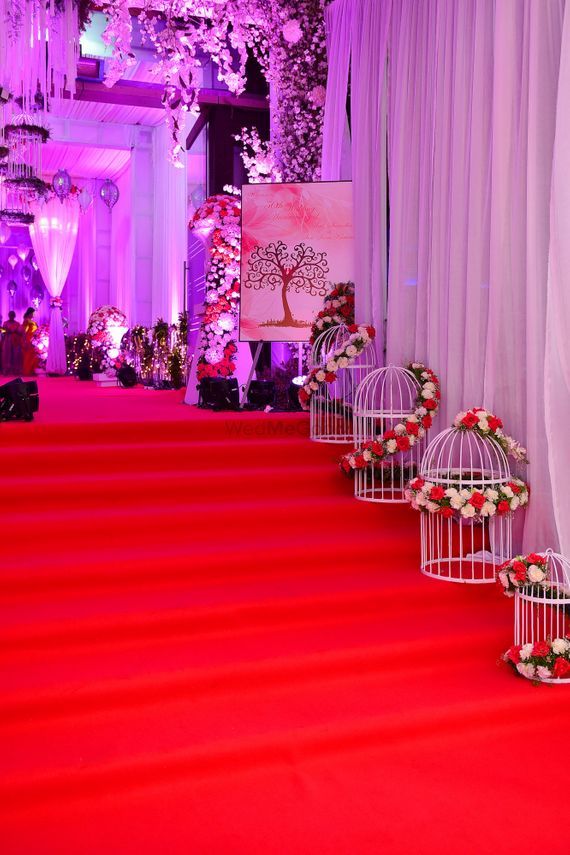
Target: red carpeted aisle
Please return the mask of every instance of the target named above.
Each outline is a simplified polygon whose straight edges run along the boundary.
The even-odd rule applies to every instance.
[[[0,839],[2,853],[237,853],[247,855],[291,853],[566,853],[568,691],[565,687],[534,687],[496,663],[511,639],[511,605],[496,590],[451,586],[425,579],[418,573],[418,519],[410,510],[357,503],[334,465],[338,450],[308,442],[306,415],[204,413],[181,405],[181,394],[99,388],[65,379],[41,382],[41,414],[34,424],[0,425],[2,547],[0,645],[1,714]]]

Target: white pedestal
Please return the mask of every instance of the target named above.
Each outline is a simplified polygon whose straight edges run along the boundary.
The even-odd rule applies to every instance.
[[[93,373],[93,379],[96,385],[102,387],[118,387],[118,381],[116,375],[111,376],[104,373]]]

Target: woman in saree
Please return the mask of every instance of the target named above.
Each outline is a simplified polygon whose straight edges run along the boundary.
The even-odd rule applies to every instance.
[[[21,373],[22,367],[22,327],[16,320],[16,316],[14,311],[9,311],[8,319],[4,324],[4,333],[2,345],[2,374],[10,376],[15,376]]]
[[[38,362],[38,358],[36,349],[33,343],[33,336],[38,327],[34,319],[34,309],[30,307],[25,312],[22,325],[22,353],[23,365],[22,372],[24,376],[31,376],[35,375]]]

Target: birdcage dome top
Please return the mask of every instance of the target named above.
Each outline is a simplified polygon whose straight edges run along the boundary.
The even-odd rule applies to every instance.
[[[489,436],[485,437],[474,431],[451,427],[438,434],[427,447],[421,464],[420,473],[422,477],[433,483],[451,485],[458,487],[487,486],[509,482],[513,477],[505,451],[496,440]]]
[[[325,331],[317,336],[312,347],[312,352],[313,364],[319,362],[323,363],[334,357],[334,354],[347,346],[350,346],[349,341],[355,335],[345,324],[341,324]],[[365,362],[374,368],[377,365],[375,347],[368,346],[372,343],[373,337],[372,335],[367,342],[362,353],[360,355],[359,361],[361,364]]]
[[[404,418],[414,412],[420,387],[419,381],[410,369],[391,364],[373,371],[364,378],[358,388],[355,399],[354,409],[355,415],[389,415],[394,418]]]

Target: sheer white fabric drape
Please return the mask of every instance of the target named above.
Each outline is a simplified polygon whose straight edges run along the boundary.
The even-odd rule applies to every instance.
[[[510,432],[528,446],[531,465],[527,472],[534,494],[525,517],[524,546],[536,550],[556,543],[548,455],[556,484],[566,452],[555,427],[567,423],[569,364],[559,346],[569,325],[567,263],[564,230],[568,224],[568,197],[555,189],[568,165],[567,126],[560,120],[570,90],[558,88],[564,0],[503,0],[497,4],[483,0],[377,3],[362,27],[364,0],[352,0],[352,46],[352,151],[357,255],[361,260],[357,295],[368,299],[376,325],[385,292],[379,275],[362,276],[364,266],[377,269],[370,251],[378,228],[388,231],[381,176],[384,172],[382,117],[387,114],[390,212],[387,361],[403,365],[411,359],[423,359],[442,376],[444,400],[436,429],[443,429],[461,408],[482,403],[501,414]],[[554,176],[548,326],[546,309],[552,157],[558,118],[558,169]],[[548,435],[545,420],[544,373],[545,357],[551,363]],[[385,110],[377,109],[384,99],[384,77],[378,73],[386,55],[385,32],[388,36],[388,97]],[[369,55],[370,71],[365,91],[357,58],[363,63]],[[570,509],[557,498],[558,529]],[[554,375],[564,401],[555,399]],[[559,323],[553,339],[551,326],[554,315]],[[382,256],[381,240],[374,243]]]
[[[79,206],[75,200],[67,200],[62,203],[55,197],[37,209],[34,223],[29,228],[32,244],[40,272],[51,299],[49,346],[46,367],[47,373],[64,375],[67,369],[66,354],[61,304],[58,300],[63,290],[70,268],[77,240],[79,212]]]
[[[565,9],[558,93],[557,121],[555,135],[550,218],[550,248],[547,295],[546,354],[544,380],[549,460],[553,491],[554,509],[560,541],[560,550],[565,556],[570,556],[570,493],[566,482],[570,471],[570,443],[568,439],[568,425],[570,421],[570,188],[570,113],[568,109],[568,100],[570,96],[570,3]]]

